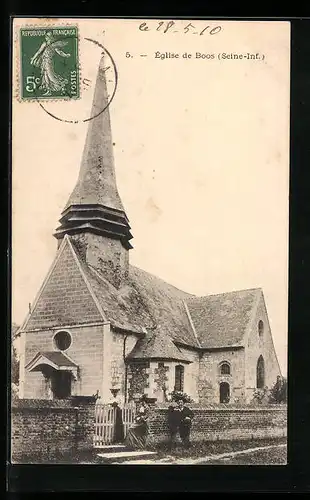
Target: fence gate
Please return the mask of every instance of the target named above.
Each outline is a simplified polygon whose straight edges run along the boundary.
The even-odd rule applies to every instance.
[[[94,443],[94,447],[99,448],[105,445],[113,444],[114,440],[114,435],[116,416],[116,409],[109,405],[101,404],[95,404],[95,422]],[[122,413],[122,417],[124,429],[124,438],[126,436],[128,429],[134,421],[135,415],[135,405],[131,403],[126,403],[121,407]]]

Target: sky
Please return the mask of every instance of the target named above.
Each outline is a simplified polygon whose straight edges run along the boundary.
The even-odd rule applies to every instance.
[[[95,77],[101,53],[99,46],[86,39],[94,40],[104,45],[113,57],[118,72],[118,85],[110,106],[117,184],[132,230],[134,247],[130,252],[130,262],[191,293],[204,295],[262,286],[266,302],[274,342],[282,372],[286,374],[287,358],[289,159],[289,34],[289,22],[212,22],[212,26],[221,26],[221,30],[212,36],[206,31],[201,35],[185,31],[189,21],[175,21],[174,32],[157,30],[158,20],[66,20],[78,25],[80,35],[79,50],[82,78],[87,78],[87,85],[82,84],[81,97],[77,102],[46,102],[45,108],[57,116],[75,118],[79,123],[67,123],[53,118],[36,103],[23,101],[18,97],[19,79],[17,23],[15,27],[13,110],[13,150],[12,193],[13,197],[12,286],[12,320],[21,325],[55,257],[57,243],[53,235],[62,211],[77,180],[87,127],[82,120],[90,110]],[[249,52],[261,56],[255,60],[222,58],[222,54],[245,54]],[[206,22],[191,21],[198,33],[205,28]],[[156,53],[178,53],[179,57],[156,58]],[[146,21],[149,31],[138,29]],[[116,81],[112,73],[110,85],[111,90]],[[205,58],[196,57],[196,53],[205,54]],[[192,54],[191,58],[183,57],[183,53]]]

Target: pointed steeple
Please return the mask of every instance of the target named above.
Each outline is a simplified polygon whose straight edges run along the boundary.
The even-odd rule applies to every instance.
[[[114,163],[113,146],[107,90],[104,63],[104,57],[102,57],[99,66],[93,101],[89,124],[78,180],[65,208],[66,209],[72,205],[101,205],[125,212],[117,189]]]
[[[132,237],[129,223],[118,192],[115,173],[112,137],[104,63],[104,57],[101,58],[99,66],[92,107],[79,175],[76,185],[62,213],[60,224],[54,235],[59,241],[67,234],[72,236],[86,257],[86,261],[99,270],[106,271],[104,263],[108,260],[110,269],[118,268],[118,274],[122,274],[119,269],[128,267],[128,259],[126,255],[131,246],[130,241]],[[111,276],[111,281],[115,281],[115,277]]]

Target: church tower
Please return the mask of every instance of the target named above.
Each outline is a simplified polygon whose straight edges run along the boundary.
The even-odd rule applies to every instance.
[[[87,135],[78,179],[75,187],[61,215],[60,224],[54,235],[59,241],[59,245],[66,234],[70,236],[82,257],[89,266],[95,269],[118,289],[128,274],[130,242],[132,238],[130,226],[119,195],[116,182],[112,138],[104,64],[104,57],[101,58],[99,66],[94,95],[91,114],[93,118],[89,120]]]

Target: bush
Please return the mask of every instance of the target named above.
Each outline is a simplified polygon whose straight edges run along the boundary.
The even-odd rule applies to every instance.
[[[278,376],[276,382],[270,391],[269,400],[270,403],[274,403],[278,404],[287,402],[287,382],[286,378]]]
[[[271,389],[268,389],[268,387],[261,389],[256,389],[253,394],[252,404],[279,404],[287,402],[287,381],[284,377],[278,376],[277,380]]]
[[[267,404],[269,401],[269,391],[268,387],[265,387],[261,389],[256,389],[253,394],[253,398],[252,403],[255,404]]]
[[[11,367],[11,380],[14,384],[18,385],[19,381],[19,359],[18,359],[15,347],[12,344],[12,348]]]
[[[189,403],[193,402],[193,399],[187,394],[181,391],[175,391],[175,390],[170,393],[171,401],[175,401],[182,398],[185,403]]]
[[[19,399],[19,389],[17,384],[16,386],[16,384],[12,382],[11,387],[11,400],[14,401],[18,399]]]

